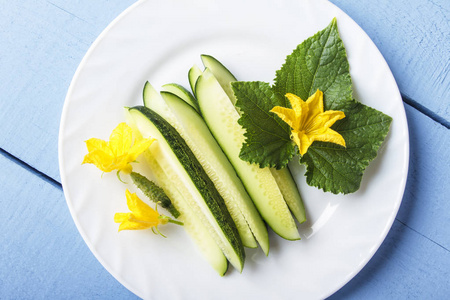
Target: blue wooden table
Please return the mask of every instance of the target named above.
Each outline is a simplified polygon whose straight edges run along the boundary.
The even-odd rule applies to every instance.
[[[59,175],[58,158],[58,133],[61,113],[66,93],[75,70],[89,47],[100,33],[114,18],[135,1],[131,0],[81,0],[77,1],[57,0],[24,0],[20,1],[3,1],[0,15],[0,163],[3,167],[0,176],[0,260],[0,299],[57,299],[61,298],[86,299],[123,299],[136,297],[112,277],[93,256],[77,231],[65,201]],[[449,299],[450,295],[450,65],[450,0],[360,0],[330,0],[357,22],[368,34],[383,54],[393,73],[401,91],[408,120],[410,139],[410,167],[406,189],[399,212],[388,236],[375,255],[359,274],[330,299]]]

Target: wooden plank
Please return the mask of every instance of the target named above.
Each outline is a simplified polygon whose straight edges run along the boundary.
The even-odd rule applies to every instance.
[[[0,33],[0,91],[0,127],[2,131],[0,146],[53,178],[58,179],[57,150],[57,137],[60,113],[67,88],[78,64],[94,39],[113,18],[134,1],[27,1],[11,1],[3,5],[0,14]],[[102,268],[87,248],[78,233],[68,212],[61,190],[43,181],[0,155],[0,163],[7,168],[0,176],[3,203],[0,217],[7,221],[2,230],[0,252],[3,262],[0,268],[0,298],[135,298]],[[449,156],[449,135],[448,130],[407,106],[411,138],[411,168],[404,200],[396,222],[387,239],[375,256],[357,277],[333,297],[336,298],[442,298],[449,293],[449,233],[448,204],[443,197],[449,193],[448,185],[445,181]],[[332,0],[360,24],[372,38],[388,60],[403,93],[448,120],[449,78],[448,74],[449,54],[448,16],[449,1],[402,1],[386,2]]]
[[[11,1],[4,5],[1,10],[0,27],[9,29],[0,31],[0,59],[2,66],[0,73],[0,125],[2,132],[0,147],[4,149],[55,179],[59,181],[59,172],[57,163],[57,139],[61,109],[71,79],[78,65],[89,46],[110,21],[134,1],[90,1],[84,0],[80,2],[54,1],[35,1],[30,0],[22,2]],[[366,0],[357,2],[345,0],[335,0],[334,2],[352,16],[369,33],[388,60],[404,93],[435,112],[447,117],[448,113],[448,75],[448,64],[442,62],[449,47],[445,47],[448,37],[442,12],[449,6],[444,1],[440,7],[428,1],[403,1],[377,3]],[[418,18],[416,8],[421,5],[425,7],[420,12],[425,15]],[[428,30],[427,35],[421,38],[422,30]],[[434,41],[444,41],[432,47]],[[434,49],[429,52],[423,49]]]
[[[444,249],[428,239],[407,227],[400,222],[396,221],[384,242],[374,256],[358,275],[329,299],[401,299],[447,299],[450,294],[450,252]]]
[[[401,222],[440,245],[448,250],[450,249],[450,203],[449,201],[450,188],[448,176],[450,157],[450,130],[444,127],[418,112],[405,104],[408,122],[410,138],[410,164],[407,185],[401,208],[397,217]]]
[[[7,171],[0,174],[0,185],[4,205],[0,211],[0,218],[5,221],[1,233],[0,255],[2,259],[0,270],[0,279],[2,283],[0,298],[66,298],[89,299],[137,299],[109,275],[96,260],[85,245],[74,225],[60,189],[43,181],[11,161],[0,155],[0,162]],[[396,220],[387,238],[371,261],[352,281],[334,295],[330,299],[403,299],[407,298],[424,299],[443,299],[450,291],[450,252],[411,228]]]
[[[0,65],[0,124],[1,132],[0,147],[59,181],[59,173],[57,161],[57,146],[60,117],[65,96],[71,80],[79,63],[90,45],[105,27],[120,13],[135,1],[77,1],[72,4],[68,1],[10,1],[3,4],[0,13]]]
[[[448,130],[406,105],[411,137],[411,159],[410,174],[404,199],[397,220],[387,238],[377,253],[360,274],[336,294],[332,299],[391,298],[441,298],[448,293],[450,262],[449,251],[447,246],[449,234],[448,205],[444,195],[448,195],[448,185],[444,183],[447,165],[441,162],[448,162]],[[83,289],[85,298],[94,297],[100,293],[104,296],[104,290],[110,290],[115,293],[125,293],[124,297],[128,297],[126,290],[113,280],[90,253],[74,227],[60,190],[42,181],[11,162],[0,157],[0,162],[8,170],[0,175],[1,188],[6,199],[12,199],[0,213],[0,218],[8,221],[3,231],[1,254],[7,262],[0,274],[0,278],[10,286],[5,295],[30,296],[32,292],[36,295],[50,296],[67,295],[79,296],[78,291]],[[44,286],[35,291],[32,286],[29,294],[20,287],[37,282]],[[58,280],[61,276],[65,281],[73,283],[73,289]],[[51,208],[42,216],[42,203]],[[16,249],[27,249],[26,253]],[[420,141],[428,147],[421,147]]]
[[[445,120],[450,121],[450,110],[449,106],[450,94],[450,19],[450,0],[407,0],[383,1],[363,0],[359,1],[345,0],[329,0],[344,11],[358,23],[372,39],[384,56],[394,75],[402,93],[409,98],[427,108]]]
[[[385,241],[372,259],[362,271],[349,283],[330,299],[445,299],[450,293],[450,217],[448,213],[450,206],[448,199],[450,191],[448,183],[448,163],[450,159],[450,131],[407,105],[405,105],[409,124],[410,144],[410,166],[407,186],[397,218]]]
[[[0,154],[0,162],[4,170],[0,174],[1,205],[0,216],[2,223],[2,228],[0,232],[0,255],[1,259],[0,270],[0,299],[135,299],[137,298],[112,277],[100,264],[92,254],[80,236],[69,213],[62,191],[59,187],[50,184]]]

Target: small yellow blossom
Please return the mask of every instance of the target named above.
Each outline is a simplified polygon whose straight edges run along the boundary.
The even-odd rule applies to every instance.
[[[160,215],[158,212],[145,203],[134,193],[133,194],[127,189],[126,191],[127,205],[131,213],[116,213],[113,220],[117,223],[121,223],[119,227],[119,231],[124,230],[134,230],[145,229],[149,228],[156,227],[161,224],[165,224],[169,221],[169,217]]]
[[[271,111],[277,115],[292,128],[291,137],[298,146],[300,154],[303,156],[314,141],[331,142],[345,147],[345,140],[340,134],[330,128],[336,121],[345,118],[344,112],[329,110],[324,112],[323,99],[323,93],[318,89],[313,95],[308,98],[306,102],[296,95],[289,93],[286,96],[290,102],[292,109],[278,106],[274,107]]]
[[[151,145],[154,140],[153,138],[137,140],[132,146],[132,129],[125,123],[120,123],[113,131],[108,142],[96,138],[92,138],[86,141],[86,145],[89,153],[84,158],[83,163],[92,163],[104,172],[108,172],[115,170],[121,171],[127,174],[131,173],[132,169],[130,162],[135,161],[137,157]]]

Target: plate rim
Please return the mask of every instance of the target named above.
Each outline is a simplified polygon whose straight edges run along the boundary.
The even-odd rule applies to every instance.
[[[67,179],[64,167],[64,163],[62,150],[68,110],[68,104],[72,95],[74,87],[84,67],[89,60],[93,52],[102,41],[115,26],[124,18],[148,0],[139,0],[124,10],[109,23],[97,37],[84,55],[75,72],[71,81],[65,98],[61,116],[58,137],[58,158],[61,181],[65,198],[67,204],[72,218],[81,236],[91,252],[106,270],[122,285],[137,296],[142,297],[141,292],[136,290],[126,279],[118,274],[112,269],[111,265],[107,263],[95,249],[77,218],[72,203],[71,197],[64,188],[67,183]],[[405,140],[402,166],[404,166],[403,173],[404,175],[398,189],[399,195],[394,210],[390,212],[389,220],[385,225],[383,232],[379,233],[381,238],[377,241],[377,245],[373,248],[370,254],[366,256],[362,263],[338,283],[335,289],[331,289],[328,294],[322,294],[325,298],[332,295],[342,288],[358,274],[374,256],[385,240],[395,220],[402,202],[407,182],[409,168],[410,150],[410,146],[408,126],[404,104],[401,116],[396,116],[404,126],[403,136]],[[328,0],[320,0],[334,7],[348,17],[361,31],[371,43],[381,57],[385,66],[396,85],[399,98],[402,99],[399,89],[392,72],[382,54],[365,31],[349,16],[336,5]]]

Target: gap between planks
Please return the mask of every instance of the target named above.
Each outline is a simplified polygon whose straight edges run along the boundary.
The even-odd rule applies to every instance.
[[[401,94],[401,96],[403,100],[403,102],[407,104],[421,113],[428,117],[434,121],[447,128],[448,129],[450,129],[450,121],[448,121],[442,117],[432,111],[421,104],[404,95],[405,94]]]
[[[431,239],[425,235],[421,233],[409,226],[405,223],[400,220],[396,217],[395,220],[401,224],[419,235],[428,240],[436,245],[440,247],[448,252],[450,252],[450,250],[445,247],[442,245]]]
[[[12,161],[13,161],[28,171],[32,173],[46,181],[57,188],[62,190],[62,184],[58,181],[54,179],[46,174],[42,172],[15,156],[1,148],[0,149],[0,154]],[[403,94],[401,94],[404,103],[405,103],[418,111],[448,129],[450,129],[450,122],[446,120],[430,110],[419,103],[411,99]]]
[[[35,175],[59,189],[62,190],[62,184],[56,180],[35,168],[27,163],[8,152],[1,148],[0,149],[0,154],[19,165],[26,170]]]

